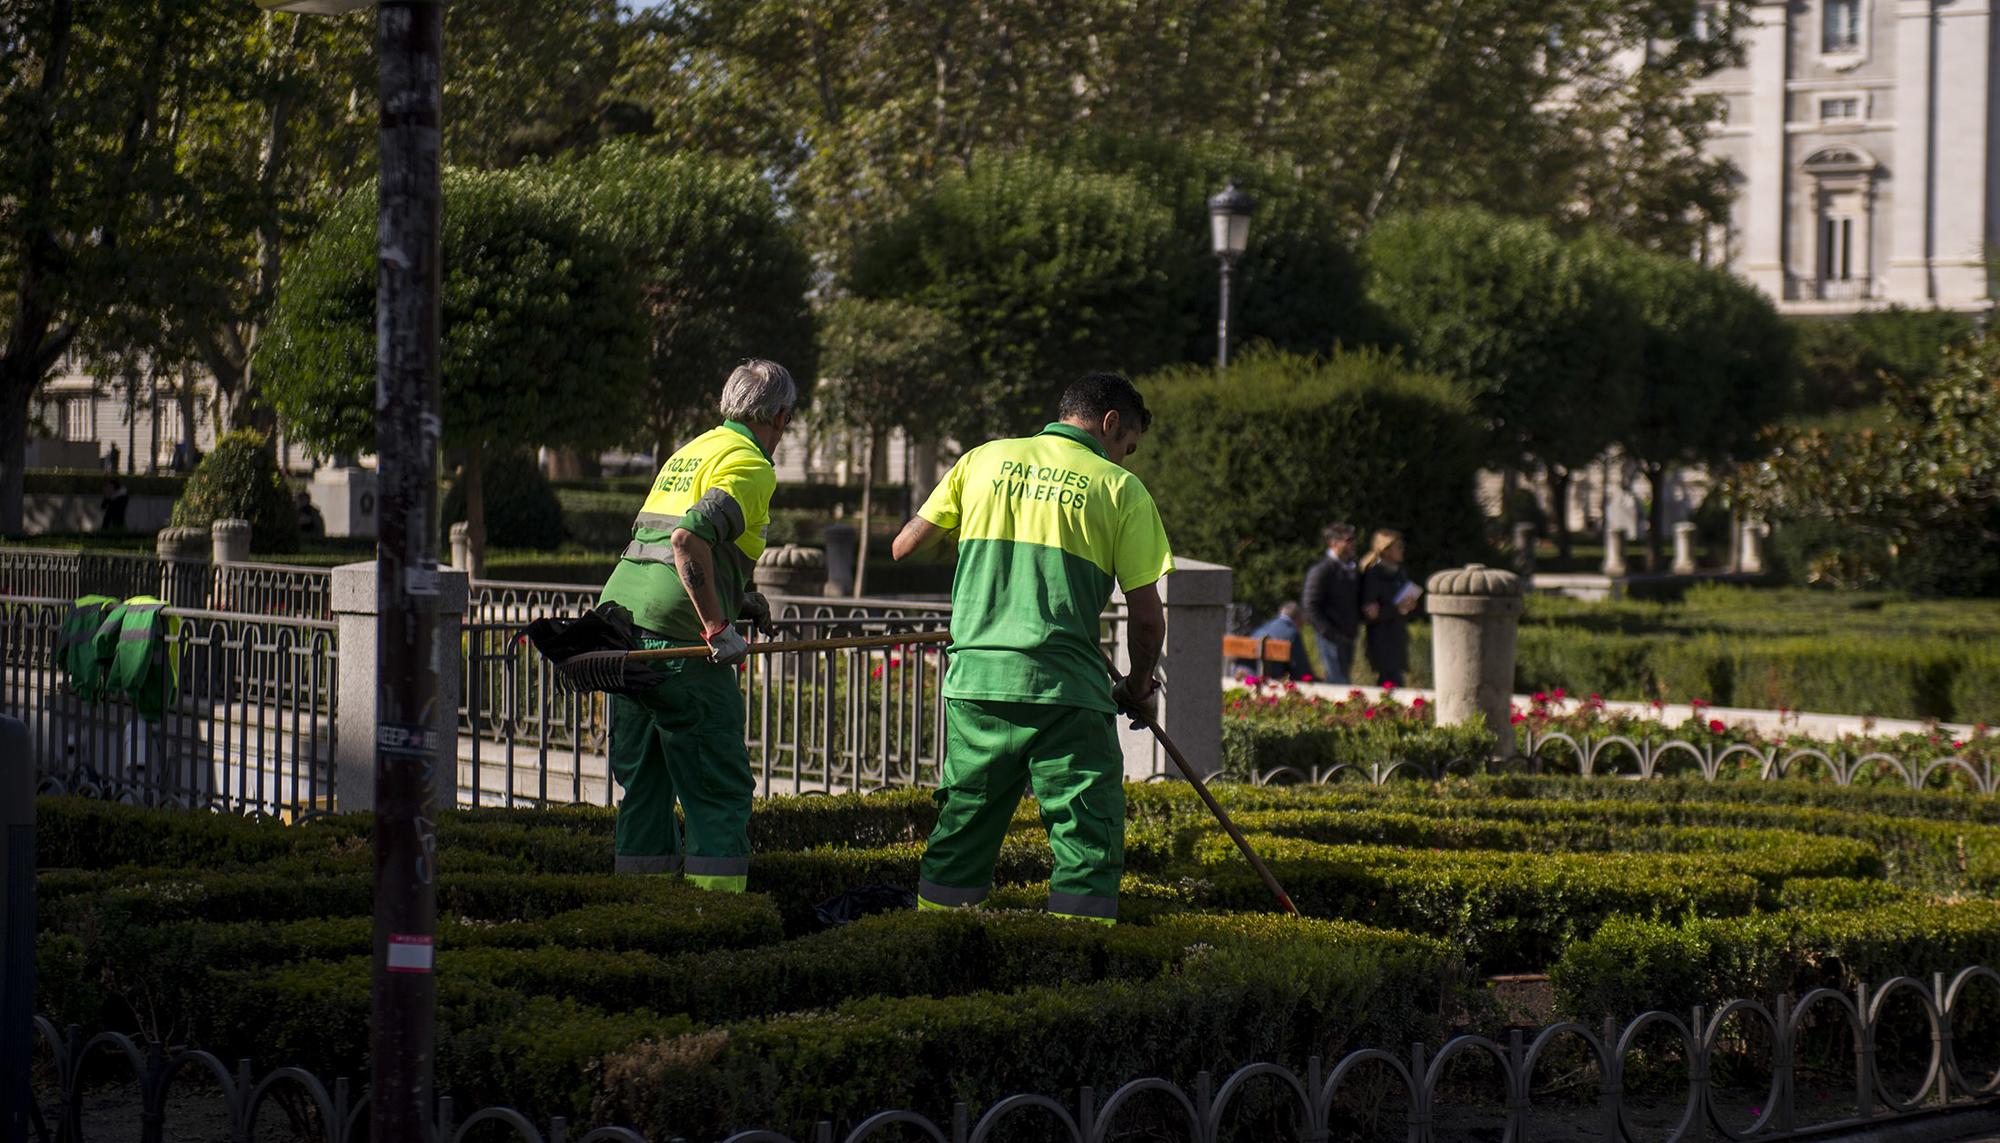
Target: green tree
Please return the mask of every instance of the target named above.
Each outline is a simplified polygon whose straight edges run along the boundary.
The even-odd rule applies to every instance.
[[[1893,578],[1898,563],[1938,563],[1930,555],[1943,552],[1964,571],[1984,570],[1984,581],[1967,585],[1987,592],[2000,585],[1995,555],[2000,552],[2000,338],[1989,335],[1948,347],[1933,376],[1918,385],[1891,380],[1886,418],[1881,424],[1839,429],[1816,427],[1774,430],[1761,457],[1737,471],[1728,489],[1733,504],[1789,528],[1813,532],[1822,542],[1802,555],[1814,565],[1807,574],[1846,585]],[[1953,586],[1932,576],[1933,583],[1907,586]]]
[[[987,0],[967,5],[911,0],[840,0],[807,6],[772,0],[709,0],[666,6],[636,25],[618,90],[649,110],[663,136],[682,146],[754,158],[774,175],[806,221],[815,250],[839,256],[877,214],[894,211],[985,148],[1051,148],[1085,127],[1116,135],[1233,140],[1274,161],[1288,156],[1355,235],[1388,214],[1459,201],[1603,226],[1667,249],[1687,249],[1727,195],[1727,167],[1701,153],[1712,106],[1689,98],[1689,84],[1733,59],[1745,0],[1406,0],[1391,4],[1310,4],[1287,0]]]
[[[1787,412],[1792,397],[1793,331],[1766,297],[1728,271],[1646,251],[1617,239],[1597,238],[1592,244],[1616,266],[1620,283],[1638,309],[1644,332],[1638,370],[1640,385],[1632,421],[1623,438],[1625,449],[1648,479],[1652,491],[1648,546],[1654,567],[1662,565],[1666,484],[1674,468],[1689,463],[1724,465],[1754,453],[1762,430]]]
[[[636,417],[645,369],[647,331],[633,265],[610,235],[593,226],[547,170],[529,168],[512,172],[446,171],[442,248],[442,440],[466,451],[466,493],[475,557],[484,547],[484,500],[479,473],[485,452],[539,445],[602,447],[625,440]],[[362,451],[373,442],[375,410],[376,195],[372,184],[353,192],[332,211],[291,265],[258,357],[267,393],[296,440],[326,451]]]
[[[1637,356],[1641,331],[1632,299],[1616,285],[1614,264],[1595,248],[1562,239],[1546,225],[1457,208],[1391,218],[1372,231],[1365,246],[1370,301],[1406,343],[1418,364],[1464,382],[1491,430],[1486,458],[1491,464],[1541,467],[1555,501],[1557,537],[1566,558],[1571,552],[1566,505],[1571,473],[1622,439],[1631,422],[1638,387]]]
[[[1253,350],[1219,377],[1211,365],[1172,366],[1137,382],[1156,418],[1131,463],[1159,504],[1175,552],[1235,568],[1235,595],[1267,614],[1300,591],[1303,573],[1321,547],[1320,528],[1333,519],[1406,531],[1413,572],[1480,557],[1484,531],[1472,489],[1480,427],[1469,396],[1460,385],[1435,375],[1415,372],[1378,351],[1341,352],[1324,359]]]
[[[944,411],[952,407],[961,383],[950,371],[961,332],[951,321],[922,307],[900,302],[841,298],[828,304],[820,316],[820,364],[822,379],[815,402],[815,420],[859,434],[867,445],[863,471],[861,519],[863,537],[858,546],[853,594],[864,596],[868,529],[872,516],[872,494],[879,442],[889,429],[900,428],[917,437],[936,436]]]
[[[1169,211],[1132,178],[1071,167],[1029,154],[982,154],[967,173],[947,175],[905,214],[873,230],[854,258],[851,286],[857,296],[918,304],[952,321],[963,333],[956,373],[967,381],[963,399],[945,426],[965,440],[1025,428],[1037,418],[1048,419],[1065,384],[1097,367],[1139,373],[1177,360],[1189,337],[1189,315],[1180,305],[1169,268],[1181,246]]]
[[[1880,402],[1887,382],[1897,381],[1920,388],[1937,375],[1949,350],[1971,341],[1978,329],[1967,315],[1941,310],[1914,310],[1893,306],[1836,320],[1806,318],[1795,321],[1800,412],[1817,413],[1858,408]]]
[[[630,144],[618,144],[551,170],[592,226],[616,246],[633,274],[648,322],[650,353],[642,416],[625,424],[619,440],[662,450],[695,424],[710,421],[727,374],[746,356],[780,361],[805,385],[815,376],[813,320],[806,296],[811,286],[811,262],[793,227],[782,217],[767,185],[748,166],[691,155],[651,155]]]

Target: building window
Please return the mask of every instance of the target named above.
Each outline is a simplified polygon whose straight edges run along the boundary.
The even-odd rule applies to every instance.
[[[1861,0],[1825,0],[1823,14],[1823,52],[1827,54],[1853,53],[1861,51]]]
[[[1714,36],[1714,15],[1713,4],[1701,3],[1695,8],[1691,30],[1693,39],[1697,42],[1708,43]]]
[[[91,397],[73,397],[65,400],[60,407],[61,413],[61,439],[71,442],[90,442],[96,440],[95,400]]]
[[[1855,221],[1853,217],[1843,214],[1827,214],[1821,218],[1821,239],[1820,246],[1821,260],[1819,277],[1822,282],[1848,282],[1854,279],[1854,253]]]
[[[1820,117],[1822,121],[1856,120],[1861,116],[1861,102],[1859,97],[1844,96],[1820,100]]]

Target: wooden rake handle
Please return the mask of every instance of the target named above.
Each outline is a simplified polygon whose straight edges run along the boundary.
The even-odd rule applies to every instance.
[[[892,647],[913,644],[933,645],[945,643],[950,637],[948,630],[844,637],[810,640],[753,642],[749,644],[749,654],[756,655],[815,652],[848,649]],[[692,646],[627,652],[625,658],[632,661],[651,661],[710,657],[711,651],[705,644]]]

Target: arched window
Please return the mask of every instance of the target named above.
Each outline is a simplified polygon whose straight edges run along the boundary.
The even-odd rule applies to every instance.
[[[1813,191],[1813,214],[1811,293],[1820,300],[1856,300],[1873,296],[1872,251],[1873,178],[1878,166],[1873,157],[1857,147],[1839,146],[1820,149],[1803,162],[1803,170]]]

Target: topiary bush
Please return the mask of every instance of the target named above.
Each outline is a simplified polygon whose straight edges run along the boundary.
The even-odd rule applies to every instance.
[[[172,510],[170,521],[174,527],[208,528],[219,519],[245,519],[252,524],[252,542],[257,552],[288,553],[297,550],[299,535],[296,503],[263,434],[247,429],[226,434],[197,466]]]
[[[547,551],[559,548],[565,537],[563,506],[555,490],[531,455],[521,452],[505,452],[487,457],[483,466],[486,523],[489,547],[521,548]],[[440,516],[447,540],[450,525],[467,520],[465,482],[462,476],[454,478],[446,488]]]
[[[1363,530],[1392,527],[1406,533],[1412,578],[1484,555],[1483,522],[1472,491],[1480,435],[1468,396],[1453,382],[1407,370],[1390,357],[1372,352],[1338,353],[1323,359],[1269,351],[1249,353],[1220,377],[1210,365],[1179,366],[1148,376],[1138,383],[1156,419],[1131,463],[1159,505],[1176,553],[1233,567],[1236,597],[1267,614],[1299,593],[1305,571],[1321,549],[1320,528],[1331,520],[1347,520]]]

